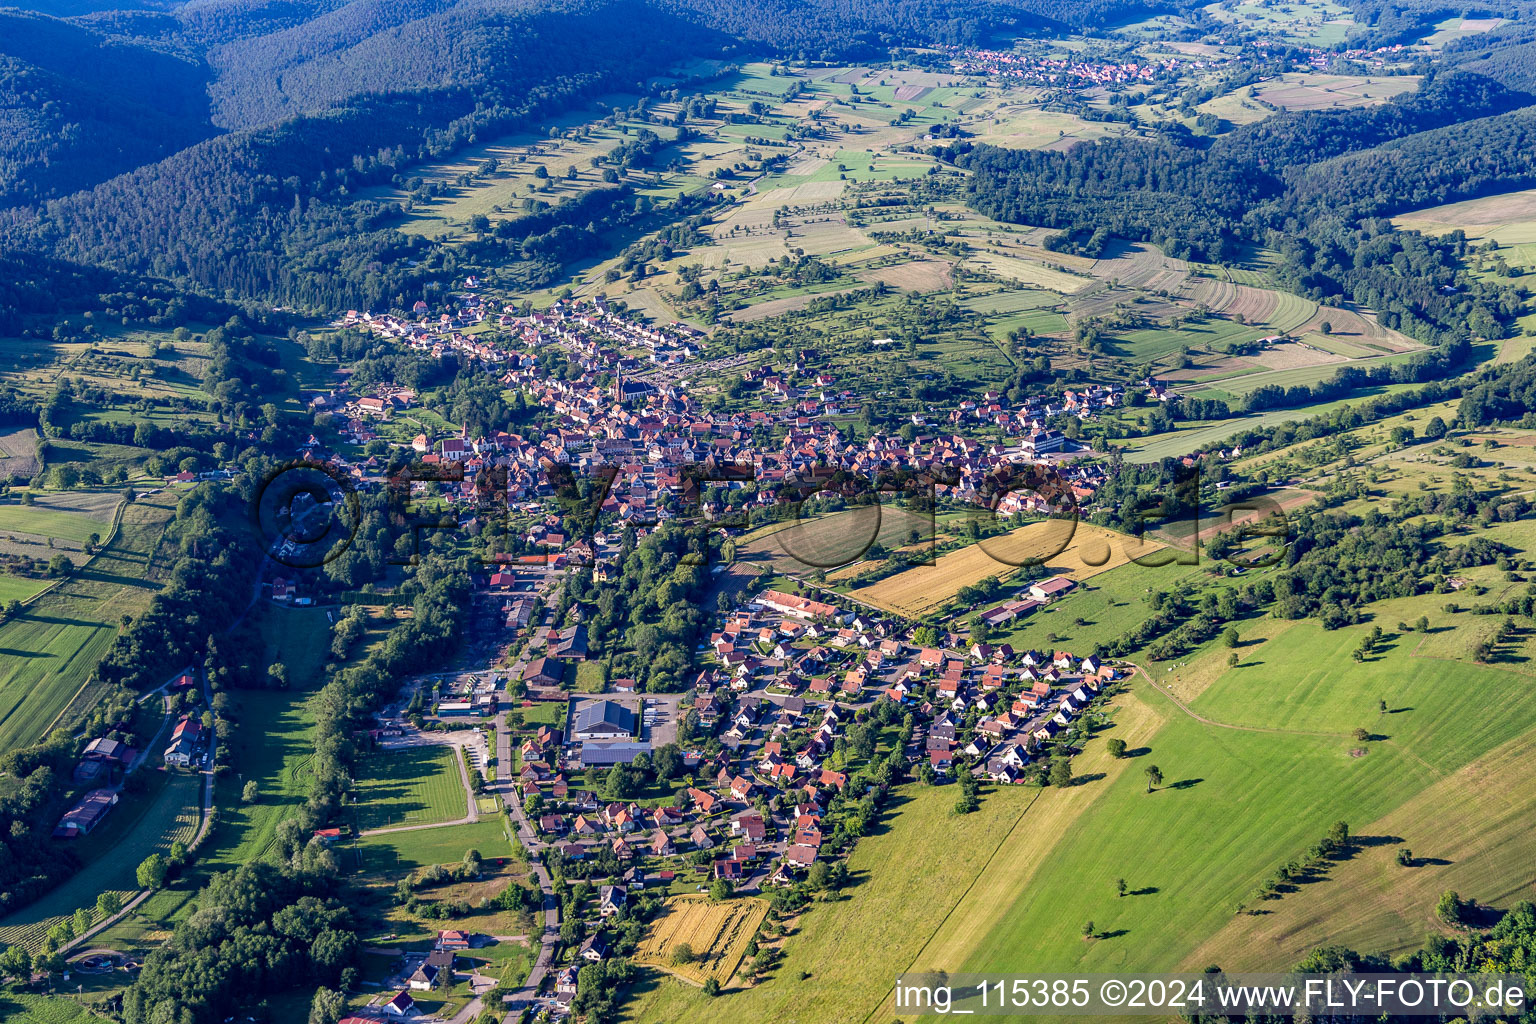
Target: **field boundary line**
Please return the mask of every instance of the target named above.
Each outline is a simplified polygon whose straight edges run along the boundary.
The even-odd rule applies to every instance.
[[[1344,733],[1324,731],[1289,729],[1265,726],[1245,725],[1218,721],[1205,717],[1194,711],[1179,698],[1152,677],[1151,673],[1140,666],[1131,663],[1136,673],[1144,677],[1153,689],[1171,702],[1188,717],[1204,725],[1219,728],[1258,733],[1320,737],[1327,738],[1343,738],[1349,734]]]
[[[130,502],[122,500],[115,509],[111,532],[105,540],[99,545],[96,553],[91,555],[79,568],[84,569],[91,565],[117,539],[123,511]],[[23,608],[28,607],[42,597],[61,587],[70,577],[63,577],[53,581],[39,591],[20,601]]]
[[[980,880],[987,872],[991,864],[1003,847],[1024,822],[1027,815],[1045,791],[1042,786],[1020,810],[1015,822],[1003,835],[971,881],[959,895],[948,911],[938,921],[923,946],[916,954],[906,970],[911,971],[938,933]],[[888,995],[882,995],[880,999],[863,1019],[863,1024],[867,1024],[884,1005]]]

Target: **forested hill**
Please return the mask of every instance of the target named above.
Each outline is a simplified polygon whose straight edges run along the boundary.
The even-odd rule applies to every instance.
[[[204,75],[159,91],[119,90],[123,96],[151,98],[156,107],[121,116],[151,138],[200,142],[176,153],[136,153],[114,142],[114,121],[67,116],[53,103],[59,124],[20,135],[6,166],[17,169],[9,204],[1,166],[0,244],[167,278],[189,287],[315,308],[379,302],[401,288],[405,254],[421,243],[376,227],[386,210],[350,199],[359,189],[384,182],[417,161],[445,155],[474,138],[514,130],[603,91],[645,91],[658,74],[701,57],[729,58],[752,52],[887,53],[892,47],[940,41],[972,41],[1049,22],[1010,0],[763,0],[727,6],[696,0],[343,0],[201,0],[173,12],[116,12],[68,22],[29,15],[29,31],[84,34],[134,59]],[[48,180],[82,190],[40,206],[21,202],[52,197],[27,188],[27,162],[54,167]],[[182,132],[150,123],[155,116],[195,127]],[[210,138],[209,123],[231,131]]]
[[[378,302],[399,284],[388,275],[407,273],[400,258],[420,242],[374,226],[386,211],[375,204],[345,202],[360,188],[384,182],[413,162],[447,154],[474,137],[505,133],[600,92],[635,87],[635,83],[712,45],[718,50],[720,37],[637,3],[588,4],[581,32],[556,32],[543,14],[486,23],[486,32],[509,54],[492,79],[419,91],[367,96],[322,114],[293,118],[272,127],[225,134],[41,208],[0,212],[0,243],[82,262],[104,263],[222,294],[268,298],[313,309]],[[377,260],[389,269],[366,269]]]
[[[1509,88],[1483,75],[1453,72],[1430,75],[1418,89],[1379,106],[1344,109],[1282,113],[1239,128],[1217,139],[1211,146],[1212,159],[1250,163],[1265,172],[1282,176],[1321,160],[1361,150],[1432,129],[1509,112],[1536,102],[1536,95]]]
[[[1536,105],[1505,114],[1428,131],[1297,169],[1278,213],[1310,221],[1326,215],[1346,221],[1391,216],[1402,212],[1536,185]]]
[[[0,11],[0,206],[34,202],[78,191],[110,176],[167,156],[214,133],[207,111],[207,68],[199,62],[118,40],[91,27],[32,14]]]
[[[663,70],[682,54],[729,55],[733,40],[690,21],[630,0],[574,0],[536,4],[499,0],[355,0],[300,24],[215,45],[207,57],[217,73],[211,91],[215,122],[234,129],[268,125],[292,116],[321,111],[377,94],[463,90],[485,105],[520,106],[527,91],[564,80],[623,72],[625,88]]]
[[[0,16],[0,208],[62,196],[169,155],[221,130],[251,129],[348,106],[382,93],[469,91],[480,106],[523,107],[522,90],[614,71],[614,53],[634,49],[625,67],[628,88],[666,69],[665,62],[641,66],[662,40],[690,57],[732,58],[744,51],[826,59],[882,59],[894,48],[943,43],[975,43],[1175,6],[1156,0],[840,0],[315,0],[194,0],[185,4],[138,0],[109,4],[82,0],[33,0]],[[551,54],[566,62],[552,70]]]
[[[927,43],[978,46],[1005,36],[1013,37],[1066,28],[1064,21],[1034,11],[1035,4],[1011,0],[757,0],[751,3],[726,3],[719,0],[651,0],[655,5],[693,21],[708,25],[757,47],[800,58],[830,60],[884,59],[892,49]],[[1109,0],[1110,6],[1125,6],[1124,0]]]
[[[1536,25],[1527,20],[1505,24],[1488,33],[1459,40],[1448,46],[1444,58],[1447,64],[1491,77],[1513,88],[1536,92],[1536,42]]]
[[[1077,145],[1065,151],[1018,151],[959,143],[952,150],[958,163],[976,172],[971,184],[972,202],[979,211],[1003,219],[1087,233],[1102,228],[1117,236],[1154,241],[1175,255],[1224,260],[1236,256],[1244,243],[1269,226],[1278,226],[1274,204],[1285,204],[1287,181],[1321,160],[1477,118],[1509,116],[1534,100],[1474,74],[1452,73],[1428,79],[1421,90],[1397,102],[1354,110],[1283,114],[1232,133],[1207,147],[1174,138],[1157,141],[1115,139]],[[1452,167],[1441,166],[1439,174],[1454,174]],[[1484,187],[1495,179],[1484,175]],[[1516,177],[1518,167],[1505,168]]]

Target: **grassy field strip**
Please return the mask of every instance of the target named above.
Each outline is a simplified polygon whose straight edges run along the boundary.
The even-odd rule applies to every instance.
[[[387,875],[393,879],[404,873],[433,864],[450,864],[459,862],[467,850],[476,849],[486,858],[510,858],[513,849],[500,817],[470,823],[382,834],[361,838],[340,855],[344,858],[353,858],[360,872],[366,875]]]
[[[1397,954],[1420,946],[1424,934],[1447,931],[1434,917],[1435,902],[1447,888],[1489,904],[1506,906],[1529,895],[1531,863],[1536,862],[1536,831],[1529,826],[1536,813],[1536,734],[1528,733],[1487,754],[1413,797],[1392,812],[1357,829],[1372,843],[1330,871],[1331,877],[1275,904],[1268,915],[1239,915],[1186,958],[1186,970],[1214,961],[1235,970],[1263,969],[1269,964],[1297,962],[1316,945],[1342,944],[1357,949]],[[1407,847],[1419,861],[1407,868],[1395,862],[1398,850]]]
[[[1080,816],[1091,811],[1113,781],[1137,765],[1137,759],[1115,759],[1106,754],[1103,741],[1092,744],[1075,762],[1075,772],[1088,778],[1067,789],[1041,789],[973,882],[940,923],[905,971],[956,970],[987,942],[1021,895],[1029,892],[1034,875],[1044,859]],[[1121,696],[1113,702],[1113,726],[1103,735],[1124,740],[1133,751],[1147,742],[1163,725],[1167,713],[1133,697]],[[866,1019],[881,1022],[894,1015],[890,995]],[[1034,898],[1050,898],[1035,892]]]
[[[79,907],[94,907],[98,893],[111,890],[126,898],[138,890],[135,874],[138,864],[153,852],[167,852],[174,841],[188,842],[196,832],[200,818],[202,776],[192,773],[170,773],[162,788],[135,818],[131,807],[118,807],[94,833],[76,844],[90,844],[80,852],[91,858],[84,868],[36,902],[0,920],[0,944],[20,943],[35,951],[49,928]]]
[[[85,681],[114,638],[121,614],[134,614],[148,603],[156,586],[144,578],[172,511],[164,505],[137,503],[124,510],[114,539],[90,563],[54,588],[34,599],[23,614],[0,625],[0,650],[28,653],[0,669],[0,751],[33,742],[82,696]]]
[[[212,870],[230,869],[265,856],[275,840],[278,824],[295,813],[308,795],[314,716],[304,694],[266,691],[240,694],[239,723],[233,762],[244,780],[257,782],[260,800],[252,805],[240,802],[234,780],[220,786],[220,826],[200,860]]]
[[[1360,389],[1349,397],[1319,404],[1288,409],[1272,409],[1258,414],[1195,424],[1164,434],[1158,435],[1133,448],[1127,448],[1124,452],[1126,460],[1141,463],[1154,462],[1167,457],[1184,455],[1221,444],[1235,435],[1249,430],[1271,427],[1284,422],[1305,420],[1379,395],[1393,393],[1416,385],[1404,384]],[[1267,381],[1255,381],[1253,386],[1264,383],[1281,383],[1272,379]]]
[[[1378,815],[1434,778],[1408,759],[1385,750],[1351,761],[1338,739],[1215,728],[1176,713],[1150,738],[1149,749],[1110,783],[1091,813],[1074,821],[1035,870],[1030,890],[1020,892],[965,960],[951,965],[954,970],[1003,973],[1036,970],[1158,970],[1182,962],[1193,947],[1232,918],[1234,905],[1278,865],[1306,848],[1346,806],[1365,819]],[[1162,768],[1166,782],[1159,792],[1147,794],[1141,768],[1152,762]],[[1136,895],[1117,898],[1114,881],[1122,876]],[[1102,938],[1085,943],[1082,930],[1088,920]],[[1138,689],[1138,699],[1155,702],[1167,699]]]

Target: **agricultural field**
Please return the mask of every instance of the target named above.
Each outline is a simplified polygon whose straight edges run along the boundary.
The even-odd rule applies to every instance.
[[[1115,637],[1140,625],[1151,614],[1146,600],[1153,591],[1169,589],[1203,571],[1183,551],[1165,547],[1144,559],[1145,564],[1131,561],[1097,574],[1067,595],[993,632],[994,642],[1011,644],[1017,649],[1065,649],[1085,656],[1105,637]]]
[[[1282,4],[1225,0],[1203,8],[1210,16],[1235,28],[1263,36],[1269,36],[1300,45],[1329,46],[1343,41],[1354,24],[1348,9],[1328,0],[1299,0]]]
[[[1299,111],[1329,109],[1343,109],[1382,104],[1399,95],[1416,90],[1420,80],[1418,76],[1401,75],[1372,77],[1308,73],[1287,73],[1204,102],[1197,108],[1237,125],[1247,124],[1269,117],[1276,111]]]
[[[394,880],[411,871],[434,864],[451,864],[460,862],[468,850],[475,849],[486,859],[503,859],[512,857],[512,842],[498,816],[473,823],[442,826],[379,834],[361,838],[339,851],[338,856],[349,866],[355,865],[363,875],[385,877]]]
[[[0,478],[8,477],[18,481],[30,480],[40,469],[40,461],[37,456],[38,434],[34,427],[17,427],[0,430]]]
[[[77,564],[85,562],[84,547],[93,535],[100,542],[111,534],[117,508],[123,503],[119,493],[88,491],[37,492],[29,505],[15,498],[0,502],[0,553],[39,559],[45,562],[56,553],[65,552]]]
[[[1041,111],[1038,90],[966,81],[967,88],[955,88],[949,75],[906,69],[829,68],[797,77],[805,92],[792,101],[784,98],[796,85],[797,75],[772,75],[768,65],[748,64],[722,79],[693,82],[684,91],[716,102],[716,119],[689,117],[693,137],[664,152],[668,170],[633,181],[646,196],[709,189],[734,199],[702,229],[712,240],[653,262],[641,278],[615,258],[572,266],[571,291],[580,297],[604,293],[663,319],[678,318],[705,325],[699,304],[683,302],[681,267],[703,267],[719,287],[720,319],[744,325],[806,308],[817,295],[836,295],[876,282],[904,292],[942,292],[954,287],[952,260],[933,258],[912,245],[881,243],[849,220],[853,197],[871,187],[894,186],[932,171],[933,159],[911,149],[934,124],[952,121],[1026,145],[1061,145],[1084,138],[1135,132],[1128,126],[1083,122],[1072,115]],[[465,217],[483,215],[496,219],[517,216],[535,189],[545,202],[601,184],[589,161],[611,147],[616,129],[608,122],[563,120],[554,127],[557,138],[517,138],[483,146],[426,176],[447,187],[446,198],[418,201],[406,229],[433,232],[463,231]],[[967,268],[1069,294],[1092,284],[1057,270],[1073,258],[1022,259],[1012,250],[971,256]],[[839,280],[770,288],[761,279],[737,277],[743,268],[758,269],[793,252],[816,255],[847,272]],[[815,137],[794,137],[789,129],[814,115],[819,116]],[[529,295],[535,305],[547,305],[560,290],[558,285]],[[547,167],[550,178],[517,185],[535,165]],[[1031,329],[1063,330],[1065,322],[1044,318]],[[729,121],[751,105],[757,110],[744,124]],[[652,108],[663,116],[679,104],[668,101]],[[575,180],[563,177],[572,160],[579,170]],[[480,170],[489,158],[497,161],[496,171]]]
[[[1137,462],[1153,462],[1166,457],[1184,455],[1218,445],[1247,430],[1272,426],[1285,422],[1301,420],[1346,406],[1377,395],[1391,393],[1413,385],[1389,385],[1357,390],[1351,397],[1309,406],[1286,409],[1271,409],[1260,413],[1214,421],[1181,423],[1174,431],[1136,439],[1124,445],[1125,458]],[[1258,385],[1241,378],[1221,383],[1227,389],[1248,388]],[[1291,378],[1286,385],[1304,381]]]
[[[433,744],[376,751],[363,758],[358,767],[355,799],[352,806],[354,826],[359,832],[392,826],[432,824],[465,817],[466,799],[457,761],[460,756],[456,747]]]
[[[912,512],[894,505],[884,503],[857,507],[825,516],[771,524],[742,537],[736,546],[736,561],[759,565],[770,565],[777,573],[796,573],[819,569],[832,569],[861,559],[875,543],[888,550],[931,543],[935,535],[935,517]]]
[[[65,996],[50,996],[24,991],[0,990],[0,1018],[12,1024],[87,1024],[110,1019],[98,1015]]]
[[[1536,267],[1536,190],[1523,190],[1417,210],[1393,218],[1393,224],[1401,228],[1437,235],[1460,230],[1473,242],[1492,241],[1498,244],[1496,255],[1509,264],[1524,267]]]
[[[77,386],[97,387],[113,397],[100,406],[72,403],[60,425],[66,429],[77,422],[144,422],[167,428],[212,422],[214,417],[207,410],[208,396],[199,389],[209,361],[206,344],[199,339],[201,332],[215,325],[194,325],[195,334],[178,338],[170,331],[113,325],[97,318],[90,323],[91,337],[74,340],[0,338],[0,381],[36,398],[51,392],[61,379],[67,377]],[[137,450],[141,458],[148,450]]]
[[[148,773],[148,788],[142,793],[125,795],[94,833],[72,842],[71,850],[85,862],[82,869],[34,903],[0,919],[0,944],[20,943],[35,951],[49,928],[81,907],[94,908],[99,893],[111,891],[126,899],[138,890],[135,872],[139,863],[154,852],[166,853],[174,842],[189,842],[197,830],[201,814],[202,776],[196,773],[171,772],[151,766],[140,770]]]
[[[1071,296],[1094,285],[1092,279],[1069,274],[1051,267],[1012,256],[984,252],[969,256],[967,265],[1027,287],[1041,288]]]
[[[116,634],[122,614],[135,614],[149,603],[157,586],[155,553],[173,511],[174,495],[164,494],[130,504],[122,510],[120,523],[111,541],[85,566],[28,604],[20,614],[0,625],[0,649],[28,653],[0,666],[0,751],[36,742],[54,726],[68,722],[70,705],[89,706],[90,695],[84,692],[88,676]],[[104,539],[112,532],[110,524],[50,509],[45,520],[51,526],[59,516],[73,533],[83,532],[94,522]],[[40,519],[23,517],[24,522],[40,524]],[[33,510],[16,506],[22,514]]]
[[[1159,542],[1137,540],[1091,524],[1056,520],[1033,523],[940,556],[932,566],[915,566],[855,592],[857,599],[915,618],[945,606],[964,587],[986,576],[1010,577],[1024,564],[1042,565],[1042,572],[1083,580],[1129,562],[1132,557],[1150,554],[1164,546]]]
[[[308,705],[309,691],[262,690],[237,693],[233,715],[237,723],[232,760],[241,781],[221,780],[215,792],[221,810],[219,824],[199,858],[200,866],[210,871],[228,869],[263,858],[271,851],[279,822],[295,814],[307,798],[310,782],[314,712]],[[245,782],[256,781],[259,796],[256,802],[247,804],[239,799]]]
[[[1003,101],[969,119],[968,128],[975,133],[975,141],[1003,147],[1026,149],[1059,149],[1080,141],[1089,141],[1100,138],[1135,134],[1129,126],[1108,122],[1085,121],[1067,112],[1045,110],[1031,103]]]
[[[716,903],[705,895],[680,895],[670,897],[651,924],[633,959],[635,963],[659,968],[685,980],[701,986],[711,977],[723,986],[727,985],[742,960],[748,945],[767,913],[769,906],[765,900],[747,897]],[[684,944],[691,950],[694,958],[685,963],[674,962],[675,952]]]
[[[1434,27],[1436,31],[1424,37],[1422,44],[1432,49],[1442,48],[1447,44],[1471,36],[1480,35],[1489,32],[1505,23],[1505,19],[1496,17],[1468,17],[1454,16],[1437,23]]]

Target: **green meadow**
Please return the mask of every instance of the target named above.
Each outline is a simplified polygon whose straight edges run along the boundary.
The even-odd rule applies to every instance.
[[[456,760],[460,757],[457,748],[444,745],[423,745],[369,753],[358,765],[352,812],[355,827],[360,831],[393,826],[429,824],[465,817],[466,799]]]
[[[86,705],[86,680],[116,635],[120,617],[145,608],[157,587],[151,576],[153,557],[171,515],[170,496],[163,495],[127,506],[114,539],[86,565],[25,607],[21,613],[0,625],[0,648],[7,656],[0,660],[0,752],[41,740],[77,698]],[[110,525],[95,523],[104,539],[111,531]]]

